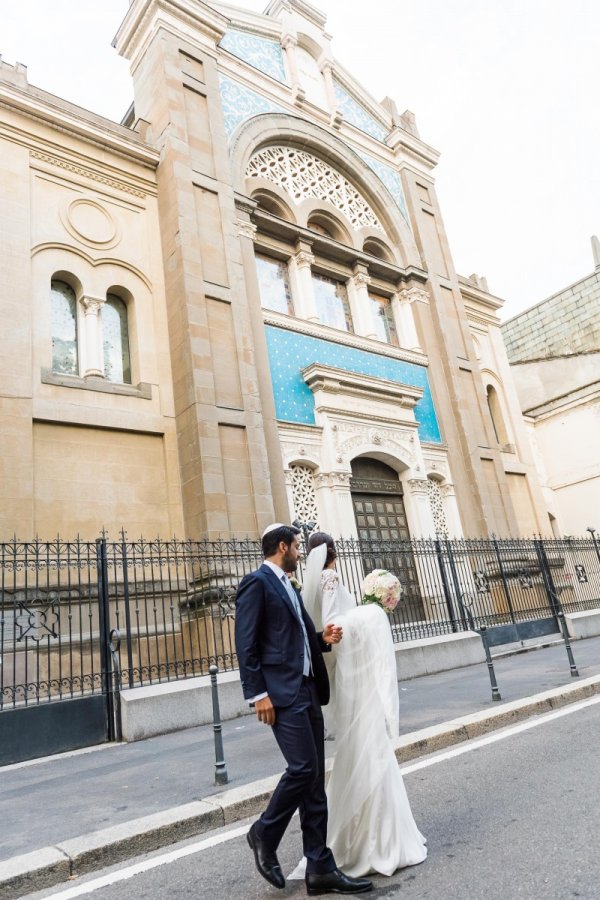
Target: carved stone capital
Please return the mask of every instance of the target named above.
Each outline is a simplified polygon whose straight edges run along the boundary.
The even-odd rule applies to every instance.
[[[446,482],[440,485],[440,491],[441,495],[445,498],[455,496],[456,492],[454,484]]]
[[[399,290],[395,295],[399,302],[404,303],[411,304],[414,302],[429,302],[429,294],[423,289],[412,287],[413,288]]]
[[[310,268],[314,264],[315,260],[315,256],[311,253],[305,250],[300,250],[294,255],[294,259],[298,268]]]
[[[257,226],[245,219],[237,218],[236,223],[238,236],[254,240],[257,233]]]
[[[287,33],[282,35],[281,42],[282,49],[287,50],[295,48],[298,44],[297,37],[291,33]]]
[[[356,288],[367,288],[371,283],[371,278],[367,273],[363,272],[356,272],[350,279]]]
[[[428,495],[428,480],[424,478],[413,478],[415,479],[410,479],[405,483],[407,486],[411,495]]]
[[[89,296],[83,296],[80,301],[85,311],[85,315],[97,316],[106,302],[104,298],[100,298]]]

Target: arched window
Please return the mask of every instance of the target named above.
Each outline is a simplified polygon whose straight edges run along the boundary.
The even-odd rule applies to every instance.
[[[52,343],[52,371],[61,374],[78,375],[77,321],[77,305],[75,293],[71,287],[65,282],[57,280],[51,280]]]
[[[113,294],[109,294],[102,310],[102,331],[104,370],[105,378],[110,381],[121,383],[131,383],[131,370],[127,313],[127,306],[121,298]]]
[[[503,446],[509,443],[508,437],[498,395],[496,390],[492,385],[488,385],[486,389],[488,406],[490,415],[494,429],[496,439],[499,444]]]

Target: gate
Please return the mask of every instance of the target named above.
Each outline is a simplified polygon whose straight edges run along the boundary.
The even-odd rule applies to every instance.
[[[14,542],[0,545],[1,584],[0,593],[0,765],[85,747],[120,737],[118,717],[118,681],[113,668],[118,635],[110,630],[108,581],[105,539],[94,542]]]

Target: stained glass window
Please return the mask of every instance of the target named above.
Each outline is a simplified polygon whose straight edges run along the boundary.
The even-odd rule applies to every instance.
[[[379,340],[398,346],[398,339],[396,331],[390,302],[385,298],[370,294],[369,297],[371,308],[371,314],[374,330]]]
[[[293,315],[294,311],[289,281],[288,269],[286,263],[262,256],[255,256],[262,308],[268,309],[286,314]]]
[[[51,283],[52,337],[52,369],[55,373],[74,375],[78,375],[77,320],[77,306],[75,293],[69,285],[62,281],[54,280]]]
[[[316,308],[321,323],[342,330],[352,332],[353,330],[351,314],[345,284],[330,278],[313,273],[312,277]]]
[[[104,375],[107,380],[120,383],[131,383],[131,368],[128,332],[127,309],[125,302],[119,296],[108,294],[106,302],[102,309],[102,330],[104,365]]]

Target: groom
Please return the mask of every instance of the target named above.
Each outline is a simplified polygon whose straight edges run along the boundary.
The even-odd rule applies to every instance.
[[[265,562],[258,570],[244,577],[238,589],[236,603],[235,639],[244,697],[254,704],[258,720],[270,726],[287,763],[287,767],[272,796],[267,808],[251,827],[247,836],[259,873],[276,888],[284,888],[285,880],[276,855],[277,848],[295,811],[299,810],[306,867],[307,894],[314,895],[330,893],[354,894],[372,890],[372,881],[348,877],[337,868],[332,852],[326,845],[327,805],[324,782],[324,728],[321,707],[329,701],[329,683],[322,655],[342,639],[341,629],[330,623],[318,634],[287,574],[295,572],[299,559],[298,528],[277,523],[268,527],[261,538]]]

